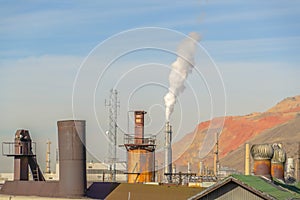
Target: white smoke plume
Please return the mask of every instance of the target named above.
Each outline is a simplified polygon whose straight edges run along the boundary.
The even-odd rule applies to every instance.
[[[174,110],[174,106],[176,102],[176,98],[180,93],[184,91],[185,88],[184,83],[188,75],[192,71],[194,64],[194,57],[196,50],[197,45],[197,41],[199,41],[200,37],[197,33],[193,32],[191,32],[188,38],[184,39],[179,45],[177,50],[177,54],[178,56],[175,62],[173,62],[171,66],[172,66],[171,71],[169,75],[169,90],[167,94],[166,94],[164,98],[166,109],[166,121],[170,121],[170,116]]]

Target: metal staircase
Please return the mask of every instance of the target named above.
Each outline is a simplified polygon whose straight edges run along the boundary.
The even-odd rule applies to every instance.
[[[33,156],[28,158],[28,162],[32,173],[33,180],[36,181],[45,181],[45,179],[43,175],[42,171],[41,171],[36,159],[36,156]]]
[[[28,130],[17,130],[16,134],[15,135],[15,141],[13,142],[3,142],[2,145],[2,154],[10,157],[14,157],[14,180],[18,180],[27,181],[29,180],[28,174],[30,166],[30,168],[32,175],[34,181],[45,181],[45,179],[41,170],[37,162],[36,156],[34,152],[33,151],[33,147],[35,147],[35,143],[32,142],[30,135]]]

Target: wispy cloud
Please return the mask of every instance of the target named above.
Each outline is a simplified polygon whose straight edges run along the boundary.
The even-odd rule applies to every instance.
[[[212,55],[212,56],[218,60],[233,60],[238,61],[243,60],[248,61],[252,59],[254,60],[256,59],[268,61],[291,61],[296,62],[298,58],[297,55],[300,50],[299,43],[300,45],[300,37],[286,37],[284,38],[261,38],[257,39],[235,40],[205,41],[204,40],[203,45]]]

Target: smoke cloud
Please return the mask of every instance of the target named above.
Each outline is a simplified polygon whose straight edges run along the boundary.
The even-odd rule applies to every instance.
[[[171,66],[172,66],[171,71],[169,75],[169,90],[167,94],[166,94],[164,98],[166,110],[166,121],[170,121],[170,116],[174,110],[174,106],[176,102],[176,98],[179,94],[183,92],[185,88],[184,83],[189,73],[191,73],[194,65],[194,57],[196,50],[197,45],[197,41],[199,41],[200,37],[197,33],[193,32],[191,32],[188,38],[184,39],[179,45],[177,50],[177,54],[178,56],[175,62],[173,62]]]

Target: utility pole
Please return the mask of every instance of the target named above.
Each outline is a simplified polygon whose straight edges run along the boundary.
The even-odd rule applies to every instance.
[[[216,132],[216,143],[215,145],[216,149],[214,153],[215,154],[214,157],[214,173],[217,179],[218,177],[220,163],[219,165],[219,132]]]
[[[109,109],[109,127],[107,133],[109,141],[108,154],[108,158],[110,166],[110,170],[112,177],[112,181],[116,182],[116,172],[117,152],[117,120],[118,110],[120,102],[118,100],[118,94],[117,90],[111,88],[110,92],[110,96],[108,101],[105,100],[105,104]]]

